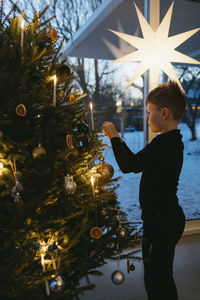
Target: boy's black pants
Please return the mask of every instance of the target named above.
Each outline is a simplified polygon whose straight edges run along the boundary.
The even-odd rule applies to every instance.
[[[185,217],[183,212],[180,206],[179,206],[176,212],[172,215],[166,216],[168,215],[157,214],[151,222],[144,222],[143,227],[143,236],[142,249],[144,268],[144,280],[145,286],[148,296],[148,300],[177,300],[178,296],[176,287],[173,276],[173,264],[175,249],[176,244],[180,238],[184,230],[185,222]]]

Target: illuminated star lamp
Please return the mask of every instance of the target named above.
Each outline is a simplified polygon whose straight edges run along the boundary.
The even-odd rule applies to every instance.
[[[113,61],[112,63],[129,62],[141,62],[135,72],[133,77],[129,82],[127,87],[131,86],[134,81],[149,69],[149,89],[151,90],[155,88],[158,84],[160,70],[163,70],[170,79],[177,82],[179,86],[183,89],[179,80],[172,66],[171,62],[187,63],[192,64],[200,64],[200,62],[175,50],[174,49],[188,39],[198,31],[200,30],[200,28],[195,29],[179,34],[169,37],[168,37],[174,1],[156,31],[153,30],[144,17],[134,2],[143,36],[142,38],[111,30],[109,30],[139,50],[137,50],[131,53]]]

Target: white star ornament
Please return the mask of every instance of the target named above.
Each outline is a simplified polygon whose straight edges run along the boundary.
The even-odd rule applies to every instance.
[[[150,91],[157,86],[159,77],[160,70],[164,71],[168,77],[172,80],[177,82],[182,89],[183,89],[179,80],[172,66],[171,62],[185,63],[194,64],[200,64],[200,62],[175,50],[174,49],[188,39],[198,31],[200,30],[200,28],[195,29],[179,34],[170,37],[168,37],[172,13],[174,3],[173,2],[168,11],[156,31],[153,30],[144,17],[138,8],[134,2],[137,13],[139,21],[143,36],[143,38],[138,37],[118,32],[113,30],[109,30],[139,50],[137,50],[131,53],[113,61],[112,63],[127,62],[133,61],[137,62],[141,62],[135,72],[133,77],[129,82],[127,87],[131,86],[134,81],[149,69],[150,87]]]

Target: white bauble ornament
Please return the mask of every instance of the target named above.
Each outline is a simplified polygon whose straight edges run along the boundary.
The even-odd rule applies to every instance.
[[[63,291],[65,287],[65,283],[60,275],[57,275],[50,283],[50,288],[53,292],[58,293],[64,292]]]
[[[64,187],[68,195],[69,194],[74,194],[75,190],[76,192],[77,185],[73,179],[73,176],[70,176],[68,173],[64,178]]]

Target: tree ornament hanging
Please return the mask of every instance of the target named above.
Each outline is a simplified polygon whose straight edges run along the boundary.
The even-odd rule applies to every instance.
[[[122,237],[125,237],[126,233],[126,229],[122,227],[122,225],[120,217],[120,209],[119,208],[117,209],[118,213],[117,215],[118,219],[119,225],[117,230],[119,235]]]
[[[130,273],[130,262],[128,258],[127,261],[127,273]]]
[[[133,271],[135,270],[135,266],[132,262],[130,265],[130,270]]]
[[[101,228],[97,226],[96,226],[92,228],[91,228],[90,232],[90,236],[94,239],[100,239],[102,236],[103,235],[102,232]]]
[[[16,179],[15,185],[12,189],[11,191],[11,195],[14,199],[14,202],[18,203],[22,201],[22,198],[20,194],[23,190],[23,185],[17,180]]]
[[[70,104],[74,104],[75,102],[75,94],[71,93],[70,92],[69,98],[69,102]]]
[[[126,233],[126,232],[125,228],[124,228],[120,226],[118,229],[119,234],[121,237],[125,237]]]
[[[65,287],[65,283],[60,275],[57,275],[50,283],[50,288],[53,292],[58,294],[63,292]]]
[[[111,276],[111,278],[112,282],[116,285],[120,285],[124,282],[125,278],[125,277],[122,271],[118,270],[117,270],[113,272]]]
[[[20,117],[24,117],[26,114],[26,109],[25,105],[21,104],[19,104],[18,106],[17,104],[16,111],[17,115],[22,116]]]
[[[13,164],[11,160],[10,159],[10,164],[13,174],[15,178],[15,184],[11,191],[11,195],[14,199],[14,202],[18,203],[22,202],[22,198],[20,193],[23,191],[23,184],[19,181],[21,181],[22,173],[18,171],[17,172],[16,165],[15,159]]]
[[[137,240],[138,238],[138,232],[135,232],[134,236],[134,240]]]
[[[101,214],[105,216],[106,214],[107,216],[107,212],[106,208],[102,208],[101,213]]]
[[[71,135],[68,134],[66,137],[66,142],[67,146],[71,151],[74,147],[73,146],[73,143]]]
[[[40,159],[45,157],[46,155],[46,151],[42,146],[41,148],[41,144],[39,144],[38,147],[35,147],[32,152],[32,155],[34,159]]]
[[[55,43],[57,41],[58,37],[57,31],[53,28],[51,26],[49,30],[49,35],[53,43]]]
[[[75,190],[76,192],[77,185],[73,179],[73,176],[70,176],[68,173],[64,178],[64,187],[68,195],[69,194],[74,194]]]
[[[101,155],[99,159],[101,162],[104,162],[104,158],[103,149],[101,152]]]
[[[117,260],[117,270],[116,270],[112,273],[111,278],[112,282],[117,285],[121,285],[124,282],[125,278],[125,277],[122,271],[120,271],[120,257],[119,248],[119,244],[117,244],[117,253],[118,251]]]
[[[114,174],[114,170],[112,166],[113,165],[111,165],[107,163],[102,163],[104,164],[98,164],[97,167],[97,171],[101,174],[101,178],[104,182],[108,182],[113,176]]]

